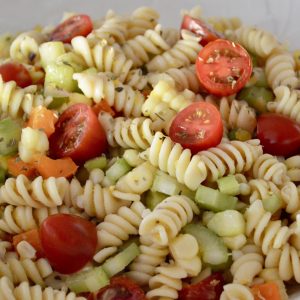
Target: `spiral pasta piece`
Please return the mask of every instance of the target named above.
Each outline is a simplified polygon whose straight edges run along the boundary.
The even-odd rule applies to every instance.
[[[215,182],[219,178],[225,175],[231,174],[242,173],[250,170],[257,159],[261,156],[262,152],[262,148],[258,140],[250,140],[245,142],[238,141],[234,141],[226,142],[220,144],[216,147],[210,148],[207,150],[199,152],[198,155],[200,159],[204,164],[207,170],[207,180]]]
[[[136,91],[131,87],[112,80],[103,75],[99,75],[83,73],[77,73],[73,75],[74,79],[78,81],[78,86],[83,92],[86,97],[91,98],[98,104],[102,99],[105,99],[109,105],[114,107],[117,112],[122,111],[126,117],[132,116],[137,117],[141,116],[141,111],[142,105],[144,101],[144,96],[138,91]]]
[[[124,241],[128,240],[130,235],[134,235],[138,234],[138,229],[141,222],[143,213],[146,209],[144,205],[140,202],[133,202],[130,207],[122,206],[124,207],[119,208],[118,212],[114,214],[110,214],[105,217],[103,222],[97,225],[97,231],[99,248],[101,249],[106,247],[117,246],[122,245]]]
[[[88,39],[94,42],[96,42],[100,40],[106,40],[111,44],[115,43],[116,42],[122,44],[126,41],[128,34],[128,19],[120,16],[111,15],[113,16],[108,16],[104,22],[102,23],[100,27],[94,30],[88,35]]]
[[[284,163],[280,162],[276,157],[269,154],[264,154],[259,157],[256,160],[253,166],[252,171],[253,177],[259,179],[263,179],[269,181],[271,181],[278,185],[281,185],[288,181],[289,181],[289,177],[287,175],[287,169]]]
[[[297,77],[295,70],[295,61],[291,53],[287,52],[277,51],[267,58],[265,67],[265,71],[268,83],[274,89],[279,86],[286,86],[293,89],[299,86],[299,80]]]
[[[275,221],[271,221],[272,213],[265,211],[261,200],[256,200],[250,205],[245,214],[246,224],[246,235],[253,238],[253,242],[257,245],[262,247],[262,253],[267,254],[270,249],[281,249],[288,240],[292,233],[290,229],[286,226],[283,226],[280,220]]]
[[[82,36],[78,36],[73,38],[71,42],[74,52],[82,57],[88,67],[95,67],[98,71],[103,72],[111,72],[115,75],[118,76],[120,81],[124,81],[127,75],[132,66],[132,61],[126,58],[124,54],[116,49],[112,46],[108,45],[106,40],[101,41],[97,43],[93,46],[91,46],[88,39]]]
[[[295,90],[291,90],[286,86],[279,86],[275,88],[274,93],[276,97],[274,101],[267,103],[267,108],[269,111],[279,113],[289,117],[294,120],[298,123],[300,123],[300,100],[299,93]]]
[[[13,293],[14,286],[12,282],[10,281],[8,277],[4,276],[0,278],[0,299],[5,300],[16,300],[16,299]]]
[[[113,124],[106,133],[110,146],[117,147],[115,146],[120,146],[124,148],[141,149],[145,149],[149,147],[154,137],[154,133],[152,129],[152,123],[151,119],[141,117],[132,119],[128,119],[121,117],[113,119]]]
[[[178,30],[174,28],[163,28],[162,31],[162,35],[163,39],[168,43],[170,47],[172,47],[178,42],[180,38],[180,34]]]
[[[33,93],[27,91],[27,89],[18,88],[15,81],[4,82],[0,74],[0,112],[4,113],[14,118],[20,117],[24,115],[24,113],[29,114],[34,107],[41,105],[46,106],[52,101],[51,97],[45,98],[41,95],[36,95]],[[36,86],[33,86],[33,89],[36,89]]]
[[[287,174],[292,181],[300,181],[300,155],[294,155],[296,156],[292,156],[285,160],[284,162],[287,168]]]
[[[274,49],[279,47],[279,43],[272,34],[261,29],[255,28],[257,27],[252,27],[242,26],[235,31],[236,37],[238,42],[248,50],[254,54],[264,58],[269,56]]]
[[[149,282],[150,291],[148,291],[146,295],[147,299],[178,299],[178,293],[182,288],[182,279],[188,276],[185,270],[174,263],[170,263],[168,264],[163,264],[156,268],[156,275],[151,278]]]
[[[233,299],[240,300],[254,300],[254,297],[250,289],[247,287],[241,284],[235,283],[231,283],[233,284],[227,284],[223,287],[224,291],[222,293],[220,297],[220,300],[229,300]]]
[[[163,72],[171,68],[177,68],[189,66],[191,64],[195,63],[198,54],[202,47],[199,43],[199,38],[192,33],[183,29],[181,32],[183,39],[178,41],[172,48],[164,52],[163,54],[155,56],[153,59],[146,64],[147,68],[149,72]]]
[[[61,206],[48,208],[48,207],[37,208],[33,208],[28,206],[17,206],[7,205],[4,209],[2,216],[0,219],[0,230],[1,230],[10,234],[16,234],[30,230],[38,227],[48,216],[59,213],[79,215],[83,217],[84,216],[73,207]]]
[[[167,81],[174,81],[175,85],[179,92],[180,91],[184,91],[182,90],[188,89],[194,92],[194,93],[198,93],[200,90],[200,84],[195,71],[195,66],[194,64],[187,67],[177,68],[171,68],[162,73],[158,72],[150,73],[147,75],[148,79],[152,86],[155,86],[158,82],[162,80]]]
[[[281,188],[280,192],[281,198],[285,204],[285,211],[292,214],[298,212],[300,209],[300,202],[299,191],[296,185],[292,182],[288,182]]]
[[[181,183],[185,184],[189,188],[192,190],[196,190],[199,186],[201,182],[207,178],[207,169],[205,163],[199,155],[193,155],[189,149],[185,149],[179,144],[172,141],[169,137],[165,136],[160,132],[156,132],[154,138],[150,147],[148,151],[149,159],[150,163],[154,166],[174,177]]]
[[[26,32],[22,33],[15,38],[12,43],[10,47],[10,56],[12,59],[22,63],[32,64],[36,63],[39,59],[39,45],[46,40],[45,36],[43,34],[36,31],[29,31],[31,32]]]
[[[207,19],[208,22],[217,32],[226,34],[227,31],[233,31],[241,27],[242,25],[242,23],[240,19],[236,17],[229,18],[219,17],[212,17]]]
[[[25,205],[30,207],[39,208],[44,206],[49,207],[53,207],[62,205],[65,194],[68,187],[68,180],[64,177],[57,178],[51,177],[47,179],[44,179],[40,176],[31,181],[25,176],[21,174],[16,177],[18,178],[8,178],[5,183],[0,189],[0,204],[5,203],[17,206],[21,205]]]
[[[146,31],[146,30],[155,28],[155,27],[160,16],[158,12],[154,9],[150,7],[140,7],[135,10],[132,13],[129,19],[128,26],[128,38],[131,39],[139,35],[143,35]]]
[[[8,250],[10,250],[12,248],[12,244],[10,242],[3,240],[0,239],[0,260],[4,260],[5,258],[5,256]]]
[[[140,237],[140,245],[139,247],[140,253],[133,262],[129,266],[130,271],[126,274],[132,279],[140,285],[143,286],[148,284],[150,279],[155,273],[155,268],[165,261],[165,257],[169,254],[169,250],[167,246],[161,246],[154,243],[150,240],[144,237]]]
[[[49,263],[46,259],[42,258],[38,259],[39,260],[34,261],[30,259],[20,259],[13,257],[7,257],[5,261],[0,260],[0,277],[7,276],[15,285],[24,281],[30,281],[36,284],[43,286],[44,284],[44,279],[48,276],[53,272],[51,267]]]
[[[266,268],[277,268],[279,276],[283,281],[288,281],[292,279],[295,279],[297,283],[300,283],[300,261],[299,254],[296,248],[295,248],[288,243],[286,243],[282,249],[272,249],[268,252],[265,260],[265,264]]]
[[[133,67],[139,67],[150,61],[150,55],[157,55],[169,49],[169,45],[166,42],[162,37],[161,26],[157,25],[154,30],[150,29],[146,30],[146,31],[143,35],[139,35],[131,39],[126,41],[122,47],[122,49],[127,58],[133,60]]]
[[[184,196],[172,196],[167,198],[157,205],[154,210],[145,216],[142,221],[139,228],[139,233],[142,237],[144,236],[148,237],[155,243],[162,246],[168,245],[169,241],[176,237],[179,231],[188,223],[192,220],[194,212],[199,213],[198,209],[192,201],[188,198]]]
[[[103,187],[99,184],[94,184],[91,180],[87,180],[84,186],[82,187],[77,179],[73,178],[71,182],[68,190],[65,197],[64,201],[67,206],[73,206],[77,209],[85,212],[88,216],[95,217],[100,220],[104,219],[106,215],[116,213],[121,206],[126,206],[130,205],[130,201],[125,201],[118,198],[114,197],[111,188]]]
[[[124,83],[138,90],[142,90],[147,86],[148,82],[147,76],[143,74],[143,70],[141,69],[134,69],[129,71],[127,77],[126,76]]]

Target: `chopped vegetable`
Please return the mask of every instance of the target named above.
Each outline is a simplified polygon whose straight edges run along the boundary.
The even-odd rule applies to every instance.
[[[21,157],[15,156],[8,159],[7,162],[8,173],[13,176],[17,177],[18,175],[22,174],[29,178],[30,179],[32,179],[37,176],[37,171],[35,166],[31,163],[26,163],[19,158]]]

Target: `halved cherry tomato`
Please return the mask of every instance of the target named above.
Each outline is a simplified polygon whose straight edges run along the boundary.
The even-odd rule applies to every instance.
[[[33,229],[26,232],[21,233],[13,236],[13,245],[16,250],[17,245],[22,241],[26,241],[34,247],[37,252],[36,251],[36,255],[39,259],[41,257],[45,257],[45,254],[42,247],[40,238],[39,231],[38,229]]]
[[[50,40],[53,41],[61,41],[65,43],[70,43],[73,38],[77,36],[86,36],[92,31],[93,27],[92,21],[90,17],[87,15],[82,14],[80,15],[76,15],[69,18],[62,23],[57,26],[52,32],[50,36]]]
[[[49,261],[52,267],[57,271],[64,274],[69,274],[78,271],[87,264],[92,258],[95,252],[97,244],[97,235],[96,226],[92,223],[78,216],[65,214],[55,214],[57,215],[52,215],[45,219],[41,225],[40,231],[41,243],[45,253],[45,256]]]
[[[49,137],[50,149],[50,156],[56,158],[71,157],[76,163],[80,164],[105,152],[107,148],[107,142],[105,132],[92,108],[86,104],[78,103],[67,108],[59,118],[55,126],[55,132]]]
[[[204,102],[197,102],[190,105],[177,114],[171,125],[169,134],[171,139],[175,142],[180,143],[185,148],[189,148],[193,154],[219,144],[222,138],[223,132],[223,126],[220,113],[214,105]]]
[[[21,64],[14,62],[6,62],[8,63],[1,64],[0,67],[0,75],[1,75],[4,82],[13,81],[15,81],[18,86],[22,88],[24,88],[32,84],[32,79],[27,69]]]
[[[279,114],[271,113],[267,113],[259,116],[257,124],[257,136],[263,146],[263,150],[265,153],[269,153],[273,155],[286,156],[290,156],[299,153],[300,147],[300,125],[291,119],[285,116]]]
[[[199,19],[191,17],[192,16],[186,15],[183,18],[183,20],[181,25],[181,29],[185,29],[190,31],[201,37],[200,44],[203,46],[210,42],[223,37],[220,33],[216,32],[210,25]]]
[[[146,300],[145,294],[141,288],[137,284],[127,277],[123,276],[113,277],[110,282],[110,285],[103,288],[96,294],[90,294],[87,300],[108,300],[106,299],[113,300]]]
[[[196,71],[200,82],[209,93],[220,96],[224,96],[231,95],[237,92],[246,84],[250,77],[252,72],[252,61],[247,51],[240,45],[231,41],[219,39],[208,44],[200,51],[196,60]]]
[[[222,292],[223,291],[224,279],[221,273],[215,273],[210,276],[196,284],[186,286],[179,292],[179,296],[178,299],[181,300],[219,300]]]

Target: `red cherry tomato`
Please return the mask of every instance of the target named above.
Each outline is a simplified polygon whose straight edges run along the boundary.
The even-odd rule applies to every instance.
[[[105,152],[107,145],[106,135],[104,130],[97,118],[91,107],[85,104],[79,103],[80,104],[75,104],[66,109],[60,117],[55,125],[55,132],[49,137],[50,149],[50,155],[55,158],[71,157],[76,163],[80,164]]]
[[[69,18],[62,23],[57,26],[52,32],[50,38],[51,41],[61,41],[65,43],[70,43],[73,38],[77,36],[86,36],[92,31],[93,27],[93,26],[92,22],[89,16],[81,14],[82,15],[76,15]]]
[[[113,300],[146,300],[145,294],[144,293],[142,289],[134,282],[130,279],[124,276],[121,276],[117,277],[111,278],[110,285],[103,288],[95,295],[96,294],[90,294],[88,298],[88,300],[108,300],[106,299]]]
[[[178,299],[181,300],[219,300],[221,294],[223,290],[224,280],[224,279],[221,273],[215,273],[210,276],[196,284],[186,286],[179,292],[179,296]]]
[[[260,140],[263,147],[264,153],[269,153],[273,155],[286,156],[290,156],[295,154],[299,154],[300,146],[300,125],[291,119],[282,115],[277,114],[273,113],[267,113],[259,116],[257,124],[257,136]]]
[[[252,72],[252,64],[251,59],[247,51],[240,45],[231,41],[219,39],[208,44],[200,51],[196,60],[196,70],[200,83],[206,88],[209,93],[220,96],[224,96],[231,95],[237,92],[246,84],[250,77]]]
[[[192,18],[191,16],[187,15],[186,14],[183,18],[182,24],[181,25],[181,29],[185,29],[190,31],[201,37],[200,45],[204,46],[210,42],[223,37],[220,33],[216,32],[210,25],[201,20],[196,18]]]
[[[185,148],[189,148],[193,154],[219,144],[222,138],[223,132],[223,126],[220,113],[214,105],[204,102],[197,102],[190,105],[179,113],[172,122],[169,135],[173,141],[181,144]]]
[[[24,88],[32,84],[32,79],[27,69],[21,64],[13,62],[6,62],[8,63],[1,64],[0,67],[0,75],[1,75],[4,82],[13,81],[15,81],[18,86],[22,88]]]
[[[97,242],[97,235],[96,226],[92,223],[78,216],[65,214],[55,214],[57,215],[52,215],[43,221],[40,230],[41,243],[46,257],[49,261],[52,267],[57,271],[64,274],[69,274],[78,271],[90,261],[95,253]]]

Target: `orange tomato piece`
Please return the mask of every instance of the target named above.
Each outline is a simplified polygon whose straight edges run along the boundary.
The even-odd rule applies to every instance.
[[[30,179],[32,179],[37,176],[37,174],[36,169],[34,165],[30,163],[27,163],[23,161],[17,156],[16,157],[12,157],[7,160],[8,173],[16,177],[21,174],[22,174],[29,178]]]
[[[75,174],[77,170],[78,167],[71,158],[68,157],[60,159],[52,159],[44,155],[43,155],[36,157],[33,162],[36,168],[39,173],[43,178],[56,177],[56,178],[61,177],[69,177]]]
[[[95,113],[97,115],[102,111],[106,112],[110,114],[114,117],[116,113],[115,112],[109,105],[106,100],[101,100],[101,101],[93,106],[92,109]]]
[[[266,283],[253,285],[251,289],[253,294],[255,298],[255,300],[259,300],[263,299],[268,300],[281,300],[280,290],[278,284],[275,283],[277,282],[268,282]]]
[[[39,106],[34,108],[30,114],[29,119],[27,126],[28,126],[34,129],[39,129],[44,130],[44,131],[48,137],[55,131],[55,124],[58,118],[52,111],[42,106]]]
[[[39,231],[38,229],[33,229],[26,232],[21,233],[14,236],[13,235],[13,240],[12,242],[15,249],[16,249],[17,245],[22,241],[26,241],[34,247],[37,252],[36,254],[38,258],[43,257],[44,257],[44,252],[41,243]]]

